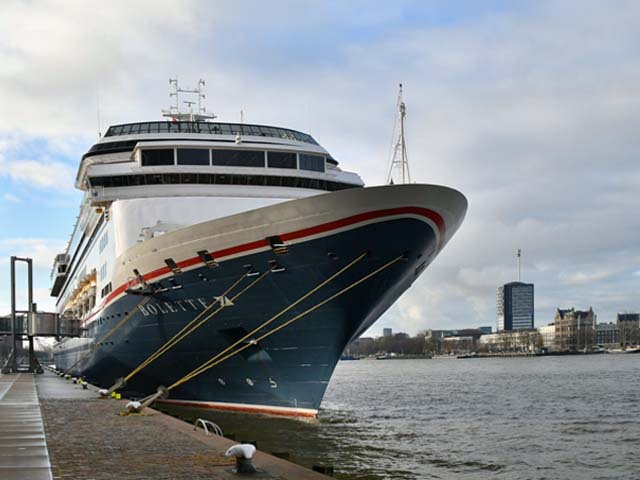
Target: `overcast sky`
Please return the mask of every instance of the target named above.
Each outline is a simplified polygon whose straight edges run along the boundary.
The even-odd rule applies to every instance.
[[[81,197],[72,185],[79,159],[109,124],[160,119],[160,109],[169,107],[168,78],[178,75],[187,86],[202,78],[207,81],[208,107],[224,121],[238,121],[241,108],[246,122],[274,124],[309,132],[348,170],[359,172],[369,186],[383,183],[388,163],[398,82],[404,83],[407,108],[409,158],[414,181],[452,186],[465,194],[470,204],[465,223],[435,262],[369,333],[378,335],[385,326],[413,333],[423,329],[495,326],[497,287],[516,278],[515,250],[523,249],[523,279],[535,283],[536,327],[551,322],[557,307],[594,308],[600,322],[614,321],[617,311],[640,311],[640,27],[640,3],[635,1],[480,2],[470,1],[362,2],[293,1],[275,2],[99,1],[4,1],[0,22],[0,313],[9,312],[8,256],[29,255],[36,261],[36,299],[41,308],[54,308],[48,293],[52,257],[66,246]]]

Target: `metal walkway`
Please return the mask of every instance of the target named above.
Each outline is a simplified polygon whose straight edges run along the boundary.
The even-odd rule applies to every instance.
[[[52,476],[44,429],[38,397],[33,375],[25,373],[5,375],[0,374],[0,477],[4,480],[52,480]]]

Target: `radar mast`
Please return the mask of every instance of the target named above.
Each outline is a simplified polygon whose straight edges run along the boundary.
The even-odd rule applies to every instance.
[[[170,89],[169,97],[175,97],[175,104],[171,105],[168,109],[162,111],[162,115],[170,118],[174,121],[208,121],[216,118],[216,115],[206,112],[206,108],[203,104],[203,100],[207,97],[204,92],[205,82],[202,78],[198,80],[197,87],[192,89],[179,87],[178,78],[177,75],[175,79],[169,79]],[[187,107],[187,111],[183,110],[180,101],[181,94],[187,95],[189,99],[181,101]],[[197,112],[194,112],[194,105],[197,105]],[[194,100],[194,95],[197,98]]]
[[[405,133],[405,127],[406,107],[402,98],[403,90],[402,84],[399,84],[399,92],[397,102],[397,116],[394,124],[393,143],[393,151],[386,184],[403,183],[411,183],[410,173],[407,152]],[[398,125],[398,118],[399,116],[399,131],[397,140],[395,137],[396,128]]]

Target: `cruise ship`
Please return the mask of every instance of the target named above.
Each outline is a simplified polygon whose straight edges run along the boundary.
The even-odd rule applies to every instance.
[[[454,189],[436,185],[406,184],[366,187],[358,174],[347,170],[307,132],[267,125],[219,122],[199,107],[197,113],[179,111],[176,82],[176,106],[165,113],[167,120],[113,125],[81,158],[74,186],[85,193],[67,250],[55,257],[52,291],[60,317],[82,320],[83,335],[65,339],[54,345],[56,368],[136,398],[154,393],[160,385],[168,388],[168,396],[160,401],[194,407],[315,418],[337,361],[347,343],[361,335],[408,289],[445,246],[462,222],[468,205],[464,196]]]

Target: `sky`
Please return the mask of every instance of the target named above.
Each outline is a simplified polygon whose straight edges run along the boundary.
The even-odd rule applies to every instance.
[[[413,334],[424,329],[451,329],[496,324],[496,289],[516,277],[516,250],[523,250],[523,280],[535,283],[535,325],[551,323],[556,308],[594,309],[600,322],[615,321],[616,312],[640,310],[640,47],[640,3],[633,1],[400,1],[396,2],[334,1],[99,1],[4,1],[0,18],[0,272],[0,314],[9,312],[9,255],[32,256],[35,266],[35,299],[41,309],[54,309],[49,292],[52,257],[65,249],[82,196],[72,185],[80,158],[110,124],[160,119],[160,109],[170,106],[168,78],[178,76],[187,87],[203,77],[207,83],[207,107],[223,121],[239,121],[242,109],[245,122],[272,124],[308,132],[339,160],[343,169],[359,172],[368,185],[384,184],[389,161],[398,83],[403,82],[407,111],[407,141],[413,182],[447,185],[464,193],[470,204],[464,224],[445,249],[414,285],[367,333],[379,336],[384,326]]]

